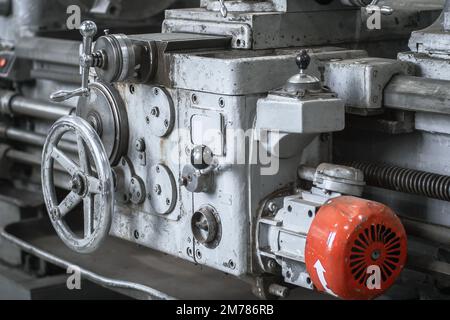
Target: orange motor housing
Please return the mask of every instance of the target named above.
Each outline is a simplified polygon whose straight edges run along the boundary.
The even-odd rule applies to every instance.
[[[331,200],[321,207],[313,221],[307,236],[305,254],[306,268],[316,289],[346,299],[372,299],[383,293],[393,284],[405,265],[407,252],[407,242],[405,230],[399,219],[389,207],[376,202],[348,196],[343,196]]]

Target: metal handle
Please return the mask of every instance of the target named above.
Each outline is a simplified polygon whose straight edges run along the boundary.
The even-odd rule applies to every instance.
[[[74,97],[78,96],[82,96],[88,94],[88,92],[89,92],[87,88],[79,88],[77,89],[72,91],[62,90],[57,91],[50,95],[50,99],[55,102],[62,102]]]
[[[379,10],[380,10],[381,14],[386,15],[391,15],[394,11],[395,10],[391,7],[387,6],[378,6],[379,0],[373,0],[370,4],[365,7],[366,12],[369,13]]]
[[[82,79],[81,88],[71,91],[61,90],[54,93],[50,96],[50,100],[57,102],[62,102],[69,99],[74,97],[85,96],[89,95],[89,72],[90,68],[94,65],[94,58],[92,52],[92,46],[94,37],[97,32],[97,28],[96,24],[92,21],[84,21],[80,27],[80,34],[82,35],[83,39],[82,47],[80,51],[80,74],[82,75]]]
[[[228,13],[228,10],[224,2],[224,0],[218,0],[220,4],[220,11],[222,15],[224,18],[227,17]]]

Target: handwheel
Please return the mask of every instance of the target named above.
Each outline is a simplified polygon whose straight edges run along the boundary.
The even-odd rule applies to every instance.
[[[100,138],[88,122],[77,116],[66,116],[55,122],[48,133],[43,150],[41,175],[42,179],[42,186],[45,203],[52,223],[58,235],[69,248],[79,253],[90,253],[96,250],[109,233],[113,208],[113,182],[112,173],[107,154]],[[70,180],[68,184],[70,192],[61,203],[58,203],[54,181],[54,171],[55,161],[69,174]],[[79,236],[70,228],[65,219],[66,215],[82,203],[83,205],[84,227],[83,236]],[[73,160],[58,147],[59,142],[66,133],[71,133],[76,136],[78,148],[78,164]]]

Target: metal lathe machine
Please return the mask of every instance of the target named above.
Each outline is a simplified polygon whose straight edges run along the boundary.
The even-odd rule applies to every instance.
[[[80,272],[84,296],[102,287],[124,296],[145,299],[265,299],[288,298],[394,299],[444,299],[450,296],[450,1],[438,0],[206,0],[196,1],[78,0],[0,0],[0,298],[15,297],[16,292],[26,292],[28,298],[39,298],[44,289],[61,284],[67,294],[66,278]]]

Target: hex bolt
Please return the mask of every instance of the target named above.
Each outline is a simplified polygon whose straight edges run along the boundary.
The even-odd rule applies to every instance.
[[[273,295],[282,298],[286,298],[289,294],[289,290],[287,287],[279,285],[280,284],[271,284],[268,289],[268,292]]]
[[[145,150],[145,140],[142,138],[138,138],[140,139],[137,139],[135,143],[135,147],[138,152],[144,152]]]
[[[276,203],[272,202],[270,202],[267,207],[268,207],[268,209],[271,213],[275,213],[278,209],[278,205],[277,207]]]
[[[268,268],[272,270],[276,268],[277,266],[277,264],[275,260],[271,259],[270,259],[267,264]]]
[[[155,117],[159,117],[160,113],[159,108],[155,106],[155,108],[154,106],[151,110],[151,115]]]

